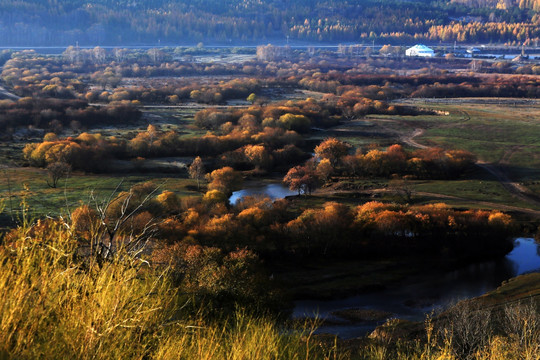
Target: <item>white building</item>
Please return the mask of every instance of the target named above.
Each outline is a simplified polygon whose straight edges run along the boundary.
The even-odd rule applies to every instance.
[[[411,56],[428,57],[432,57],[436,56],[434,50],[424,45],[418,44],[406,50],[406,56]]]

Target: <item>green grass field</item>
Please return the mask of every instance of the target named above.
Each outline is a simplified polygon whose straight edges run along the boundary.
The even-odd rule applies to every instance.
[[[540,107],[536,105],[524,105],[482,104],[466,103],[461,105],[451,104],[437,104],[429,103],[429,107],[438,110],[451,112],[449,116],[419,117],[397,120],[411,126],[425,129],[424,135],[418,136],[415,140],[422,144],[442,146],[446,148],[465,149],[477,155],[479,159],[489,162],[504,164],[514,167],[513,174],[520,178],[540,175]]]
[[[469,101],[462,103],[448,103],[432,101],[425,103],[415,100],[415,105],[445,112],[449,115],[393,116],[373,115],[323,131],[313,132],[308,139],[315,142],[331,136],[337,137],[365,150],[371,144],[386,146],[395,143],[401,143],[417,129],[422,129],[423,133],[413,139],[418,143],[429,146],[439,146],[449,149],[463,149],[473,152],[480,160],[504,166],[504,170],[512,180],[521,182],[533,192],[540,194],[540,110],[539,105],[483,104],[480,98],[477,103]],[[47,186],[45,170],[12,167],[8,170],[3,170],[0,179],[0,196],[10,200],[9,208],[19,209],[22,196],[26,194],[30,206],[36,214],[54,214],[88,200],[91,190],[102,196],[109,195],[124,178],[121,190],[125,190],[136,183],[151,180],[158,184],[165,181],[164,188],[174,190],[180,195],[198,195],[187,188],[191,183],[186,174],[177,175],[151,173],[145,174],[120,174],[88,175],[76,172],[66,181],[61,181],[57,189],[52,189]],[[535,209],[540,208],[510,193],[487,171],[479,169],[461,179],[444,181],[414,181],[415,194],[413,201],[418,203],[443,201],[454,206],[465,207],[493,207],[503,205]],[[206,132],[193,126],[193,118],[198,108],[150,108],[144,110],[144,116],[140,123],[118,128],[93,129],[92,132],[99,132],[106,136],[113,136],[129,138],[139,131],[145,129],[148,123],[159,124],[163,130],[175,130],[187,136],[200,136]],[[370,200],[369,195],[352,198],[326,193],[302,201],[302,206],[319,205],[326,201],[338,201],[353,205]],[[0,143],[0,161],[20,163],[23,143]],[[354,180],[365,189],[385,189],[388,182],[383,179]],[[378,194],[375,198],[389,201],[400,200],[391,194]],[[11,199],[9,193],[8,180],[11,185]],[[23,184],[28,185],[28,192],[24,191]],[[413,149],[410,144],[405,143],[406,148]]]
[[[25,199],[28,207],[35,216],[49,215],[54,216],[65,214],[70,210],[74,209],[82,203],[89,203],[92,192],[98,200],[103,200],[110,196],[118,186],[118,191],[124,191],[138,183],[149,181],[162,188],[176,192],[179,196],[200,196],[195,190],[195,181],[182,177],[174,177],[170,174],[110,174],[102,175],[75,173],[65,180],[60,180],[57,188],[50,188],[47,183],[47,170],[31,168],[10,168],[0,170],[0,198],[4,198],[6,202],[6,211],[8,215],[13,210],[14,214],[19,214],[22,208],[21,202]]]
[[[447,149],[463,149],[472,152],[481,161],[496,165],[509,179],[520,183],[536,194],[540,194],[540,106],[535,101],[528,104],[502,100],[498,103],[486,103],[484,99],[465,100],[455,99],[448,101],[444,99],[424,101],[420,99],[410,99],[406,104],[439,111],[438,115],[402,116],[380,115],[369,115],[362,119],[314,135],[313,139],[321,139],[331,135],[365,150],[367,145],[375,143],[382,147],[395,143],[400,143],[410,150],[414,150],[419,144],[425,146],[437,146]],[[455,206],[474,207],[496,207],[496,204],[535,209],[540,209],[537,203],[527,201],[511,193],[488,171],[478,169],[461,179],[445,181],[416,181],[414,187],[416,192],[438,194],[442,196],[418,195],[416,201],[423,202],[444,201]],[[411,134],[420,129],[420,134],[413,138]]]

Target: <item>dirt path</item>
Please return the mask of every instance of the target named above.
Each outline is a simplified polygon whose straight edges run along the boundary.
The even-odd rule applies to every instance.
[[[517,182],[512,181],[508,176],[506,172],[499,167],[495,165],[487,163],[482,161],[478,161],[476,165],[487,171],[495,177],[507,191],[520,198],[520,199],[540,207],[540,197],[532,192],[527,188]]]
[[[536,206],[540,206],[540,197],[532,192],[524,186],[511,180],[506,172],[500,167],[496,165],[487,163],[483,161],[479,160],[476,165],[492,174],[501,184],[507,191],[520,199]],[[414,138],[423,134],[425,130],[421,129],[416,129],[412,134],[401,136],[399,140],[413,147],[424,149],[428,148],[427,146],[420,144],[414,140]],[[533,213],[540,214],[540,212],[538,212],[531,210]],[[488,205],[493,203],[484,203]],[[519,209],[524,209],[520,208],[516,208]]]
[[[400,136],[400,141],[412,147],[418,148],[421,149],[426,149],[429,147],[424,145],[420,144],[414,140],[414,138],[423,134],[424,133],[424,129],[415,129],[415,130],[412,134],[408,135],[404,135]]]

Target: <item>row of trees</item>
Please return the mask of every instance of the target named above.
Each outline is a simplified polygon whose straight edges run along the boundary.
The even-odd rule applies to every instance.
[[[97,134],[84,133],[75,138],[60,139],[53,133],[46,135],[42,143],[27,144],[23,152],[25,159],[33,166],[44,166],[57,162],[64,162],[76,169],[91,171],[104,171],[112,159],[133,159],[151,157],[182,156],[207,156],[214,167],[229,166],[238,170],[269,170],[289,167],[291,163],[298,164],[307,157],[303,150],[304,140],[296,131],[286,129],[289,119],[292,128],[297,121],[310,121],[303,115],[293,115],[289,113],[280,116],[277,121],[269,117],[259,124],[261,115],[291,110],[290,107],[271,109],[256,107],[250,109],[223,113],[204,110],[197,115],[204,113],[204,119],[221,118],[213,127],[223,122],[219,127],[222,135],[209,134],[199,137],[186,138],[173,131],[164,132],[152,125],[129,140],[114,138],[104,138]],[[474,156],[466,151],[456,150],[445,151],[439,148],[412,151],[405,151],[401,145],[393,145],[384,150],[372,149],[364,153],[360,149],[354,154],[349,154],[351,145],[334,138],[325,140],[314,149],[315,155],[320,161],[311,160],[304,165],[292,168],[286,178],[292,189],[307,193],[316,187],[320,179],[327,181],[332,175],[389,177],[395,175],[419,178],[455,178],[467,171],[475,162]],[[279,125],[273,128],[271,122]],[[303,104],[307,106],[311,103],[307,101]],[[297,110],[307,110],[300,106]],[[202,115],[197,119],[203,122]]]
[[[253,78],[239,78],[224,82],[216,81],[203,85],[192,80],[176,79],[140,82],[139,86],[132,85],[119,87],[124,77],[145,77],[168,76],[174,77],[197,74],[212,75],[252,75],[255,71],[248,66],[238,65],[204,65],[173,62],[158,66],[154,65],[141,66],[137,63],[98,63],[94,64],[80,63],[73,64],[57,58],[46,58],[34,55],[16,57],[6,62],[2,72],[2,79],[17,95],[22,96],[65,98],[69,99],[78,98],[93,102],[115,102],[128,100],[146,103],[176,103],[188,100],[204,103],[221,103],[231,99],[244,99],[250,94],[259,90],[262,82]]]
[[[270,169],[276,166],[286,166],[292,162],[296,162],[306,158],[305,153],[298,146],[302,145],[303,139],[296,132],[277,128],[266,127],[260,130],[248,131],[236,131],[223,135],[206,134],[205,136],[184,138],[181,134],[171,131],[165,132],[150,124],[146,131],[139,132],[132,140],[126,140],[113,137],[105,138],[98,134],[83,133],[76,137],[70,137],[63,139],[58,138],[54,133],[46,134],[43,142],[27,144],[23,150],[24,157],[31,166],[45,167],[49,164],[60,161],[70,164],[74,170],[81,170],[97,172],[108,170],[115,159],[134,160],[150,157],[185,156],[205,156],[214,164],[242,166],[253,169]]]
[[[375,255],[404,254],[432,254],[438,256],[450,256],[460,258],[487,257],[506,252],[513,247],[509,237],[514,229],[511,217],[497,211],[471,210],[455,210],[444,204],[413,206],[370,202],[354,207],[331,202],[319,207],[293,211],[286,200],[272,201],[267,198],[247,197],[233,205],[229,204],[227,196],[222,191],[229,191],[239,184],[238,176],[231,168],[222,168],[211,173],[210,191],[201,199],[182,199],[172,192],[166,190],[137,209],[138,214],[129,221],[122,222],[121,229],[129,229],[130,234],[144,233],[150,219],[163,219],[156,223],[162,248],[180,250],[193,245],[200,246],[216,247],[225,252],[234,251],[238,248],[244,248],[266,258],[280,256],[333,257],[353,256],[367,257]],[[107,209],[104,223],[116,224],[116,218],[131,211],[125,200],[146,199],[154,188],[146,183],[129,192],[119,194]],[[75,227],[81,237],[89,236],[91,219],[99,218],[100,214],[88,215],[88,209],[84,208],[79,212],[87,215],[78,217],[79,221]],[[119,230],[115,236],[119,236],[124,230]],[[181,256],[174,261],[183,261]]]
[[[12,131],[17,128],[27,126],[44,129],[49,129],[55,132],[61,132],[63,127],[70,127],[75,130],[107,124],[109,125],[135,123],[140,119],[141,113],[137,108],[125,103],[110,104],[103,107],[90,107],[86,101],[78,100],[66,100],[50,98],[45,99],[26,97],[15,101],[6,100],[0,101],[0,131]]]
[[[345,98],[367,98],[371,100],[386,100],[404,97],[434,97],[441,98],[464,97],[528,97],[535,98],[539,96],[538,89],[538,78],[517,75],[511,77],[494,75],[478,77],[473,74],[469,76],[460,76],[441,74],[427,74],[412,76],[380,75],[368,75],[347,70],[347,74],[333,73],[325,74],[317,73],[312,76],[302,78],[298,83],[301,87],[311,90],[329,92],[339,95],[344,98],[342,103],[350,103],[353,99],[348,100]],[[408,109],[407,111],[414,114],[414,110]]]
[[[332,176],[369,177],[383,177],[387,178],[400,177],[419,179],[445,179],[456,178],[472,168],[476,160],[473,154],[462,150],[452,150],[446,151],[440,148],[431,148],[413,151],[405,151],[401,145],[395,144],[384,150],[373,149],[363,153],[360,149],[353,155],[348,154],[352,146],[335,138],[327,138],[314,149],[315,157],[309,160],[303,165],[299,165],[291,168],[283,179],[284,183],[288,185],[291,190],[296,191],[300,194],[310,194],[322,184],[329,181]]]
[[[325,128],[339,124],[341,112],[335,105],[325,101],[317,101],[311,98],[309,98],[304,101],[289,101],[270,104],[262,106],[258,105],[252,106],[247,109],[227,109],[223,110],[207,109],[199,111],[195,116],[195,125],[203,129],[214,130],[218,130],[224,133],[230,133],[236,131],[248,131],[259,130],[267,127],[274,128],[281,128],[290,131],[295,131],[299,133],[306,133],[310,131],[312,127],[321,127]]]
[[[168,80],[164,85],[162,81],[156,82],[146,82],[145,86],[121,86],[106,90],[106,88],[90,90],[84,94],[84,98],[90,102],[108,102],[129,101],[133,103],[147,103],[171,104],[173,105],[188,101],[194,101],[199,103],[216,104],[221,104],[233,99],[246,99],[251,93],[259,91],[261,86],[258,80],[252,78],[250,79],[235,79],[230,81],[204,85],[194,82]]]
[[[318,63],[308,57],[298,57],[294,61],[268,62],[263,63],[252,61],[241,64],[198,64],[171,62],[155,65],[140,65],[136,63],[73,63],[57,58],[47,58],[30,54],[21,54],[6,62],[1,78],[19,96],[66,98],[77,98],[90,102],[130,102],[135,105],[143,103],[177,104],[187,101],[214,104],[221,104],[232,99],[246,99],[249,95],[286,89],[292,90],[299,88],[335,94],[341,99],[325,97],[327,103],[334,103],[333,114],[362,116],[371,113],[413,115],[418,114],[418,110],[410,107],[390,106],[383,101],[404,97],[538,97],[537,79],[526,77],[512,77],[464,75],[449,75],[443,64],[433,63],[437,67],[421,69],[418,74],[403,76],[384,66],[402,68],[427,65],[416,60],[391,61],[388,65],[375,59],[361,62],[322,56]],[[521,73],[533,73],[537,70],[532,66],[516,69],[500,61],[491,66],[475,61],[474,68],[478,71],[501,73],[517,71]],[[238,78],[198,82],[190,78],[158,79],[140,79],[140,77],[165,76],[176,77],[192,73],[202,75],[227,74]],[[265,103],[264,96],[256,97],[251,102]],[[129,82],[121,83],[124,77],[130,77]]]

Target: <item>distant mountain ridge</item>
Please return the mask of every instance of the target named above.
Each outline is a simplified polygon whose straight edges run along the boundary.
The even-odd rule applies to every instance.
[[[409,44],[420,42],[474,42],[519,43],[537,41],[540,36],[538,11],[540,0],[455,0],[447,1],[423,0],[169,0],[5,0],[0,1],[0,46],[61,46],[78,43],[82,45],[175,44],[195,44],[201,41],[216,44],[258,43],[296,41],[337,43],[341,42]]]

